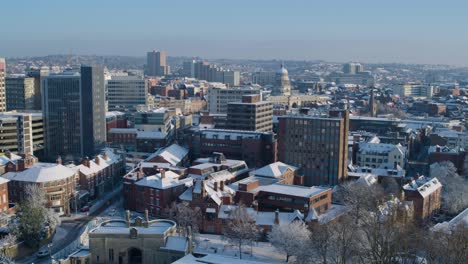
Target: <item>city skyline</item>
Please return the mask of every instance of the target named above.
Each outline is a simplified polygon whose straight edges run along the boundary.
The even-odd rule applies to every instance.
[[[448,1],[441,3],[434,1],[414,1],[407,3],[400,1],[389,3],[375,3],[371,1],[338,1],[324,3],[311,1],[264,1],[227,3],[219,4],[215,1],[184,1],[179,3],[154,1],[134,1],[131,6],[122,1],[105,1],[93,2],[85,0],[72,8],[59,1],[23,1],[21,6],[16,2],[8,2],[1,5],[4,13],[0,19],[0,23],[13,26],[3,27],[0,31],[4,37],[2,44],[2,55],[8,57],[68,54],[71,49],[76,54],[142,56],[151,49],[164,50],[171,56],[198,56],[206,58],[312,60],[339,61],[361,61],[371,63],[385,62],[390,63],[444,64],[462,66],[467,66],[468,54],[461,52],[468,43],[468,38],[462,34],[467,4],[460,1]],[[39,22],[41,29],[24,34],[24,30]],[[21,19],[17,19],[18,9],[22,8]],[[80,14],[86,14],[86,19],[80,19]]]

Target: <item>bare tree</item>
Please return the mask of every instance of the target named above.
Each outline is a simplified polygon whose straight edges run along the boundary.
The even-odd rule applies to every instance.
[[[468,229],[462,222],[460,225],[456,226],[450,230],[439,231],[435,232],[426,232],[421,237],[422,247],[421,251],[425,253],[425,258],[428,264],[450,264],[448,263],[460,264],[465,263],[468,258]]]
[[[346,182],[338,186],[338,189],[335,195],[338,202],[346,205],[352,208],[351,213],[355,222],[358,223],[360,219],[364,212],[369,211],[374,211],[378,210],[378,206],[384,201],[385,196],[382,188],[380,185],[376,184],[369,186],[362,184],[358,184],[355,182]]]
[[[377,211],[368,211],[364,213],[361,219],[356,237],[358,241],[359,251],[358,255],[362,263],[406,263],[411,256],[415,256],[417,248],[414,246],[418,242],[414,239],[418,236],[414,235],[416,229],[411,220],[401,216],[401,208],[398,202],[382,204]]]
[[[302,221],[294,221],[288,224],[284,224],[274,225],[271,231],[268,235],[268,239],[273,246],[279,250],[285,252],[286,256],[286,262],[290,262],[289,261],[290,256],[296,256],[301,253],[303,245],[305,245],[310,238],[310,232]]]
[[[442,197],[442,208],[446,211],[450,213],[457,213],[464,209],[468,207],[468,195],[466,191],[468,188],[468,184],[463,178],[458,175],[456,167],[450,161],[444,161],[446,162],[435,163],[431,165],[430,170],[430,176],[435,177],[440,181],[443,186]]]
[[[248,213],[245,207],[241,204],[231,211],[230,215],[230,219],[225,229],[224,234],[227,239],[233,244],[237,246],[239,251],[239,256],[242,260],[242,249],[243,245],[248,244],[258,239],[260,235],[260,231],[256,225],[255,222]]]
[[[183,236],[188,236],[189,227],[191,227],[192,232],[198,232],[201,219],[201,213],[199,208],[192,209],[187,202],[176,204],[174,202],[169,210],[170,217],[177,222],[179,233],[185,235]]]
[[[320,263],[334,263],[339,264],[352,263],[354,257],[358,251],[356,247],[357,242],[356,237],[358,233],[357,228],[358,228],[354,223],[356,222],[349,216],[344,216],[336,220],[322,224],[312,224],[311,226],[312,234],[310,244],[310,246],[313,250],[314,254],[312,254],[307,262]]]

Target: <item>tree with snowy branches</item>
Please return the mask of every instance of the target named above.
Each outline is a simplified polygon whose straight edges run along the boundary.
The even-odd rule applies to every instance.
[[[273,246],[286,254],[286,262],[289,262],[289,258],[292,256],[296,256],[303,251],[303,245],[307,244],[310,238],[310,232],[302,221],[294,221],[288,224],[281,223],[273,226],[272,230],[268,235],[268,239]]]
[[[240,260],[242,258],[242,247],[246,244],[252,243],[258,239],[260,235],[260,231],[256,225],[254,220],[248,213],[245,207],[241,204],[234,209],[230,213],[230,219],[224,231],[224,235],[228,240],[230,242],[238,247]]]
[[[447,212],[455,214],[468,207],[468,195],[465,190],[468,190],[468,184],[462,177],[458,175],[456,167],[452,163],[448,161],[443,161],[445,162],[435,163],[430,166],[430,176],[435,177],[440,181],[443,187],[442,196],[442,208]]]

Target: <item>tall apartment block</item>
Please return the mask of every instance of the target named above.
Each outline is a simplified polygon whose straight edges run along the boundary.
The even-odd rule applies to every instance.
[[[152,51],[147,53],[146,75],[149,76],[164,76],[170,73],[170,69],[168,65],[166,63],[166,52],[164,51]]]
[[[347,178],[347,159],[348,153],[347,149],[349,125],[349,113],[346,111],[331,111],[329,117],[320,117],[301,115],[280,116],[279,121],[278,136],[279,140],[278,147],[278,159],[283,162],[300,167],[304,176],[304,184],[308,186],[320,186],[324,185],[333,186],[338,184]]]
[[[42,81],[43,93],[43,107],[45,142],[45,154],[47,159],[55,160],[59,154],[64,160],[74,160],[82,158],[84,156],[93,156],[98,148],[104,144],[106,135],[105,124],[104,76],[102,67],[92,67],[82,66],[81,73],[71,72],[67,72],[51,75],[44,77]]]
[[[242,102],[232,102],[228,104],[227,117],[227,129],[251,131],[266,132],[271,132],[273,128],[273,102],[261,101],[261,97],[258,93],[252,95],[246,95],[242,96]]]
[[[20,154],[33,154],[34,151],[41,150],[43,147],[44,142],[43,123],[42,113],[38,112],[16,112],[8,112],[0,113],[0,153],[5,153],[10,152]]]
[[[19,76],[14,77],[6,77],[6,105],[8,111],[17,110],[35,110],[35,102],[36,98],[35,93],[35,82],[34,78],[25,77]]]
[[[110,111],[119,111],[133,110],[139,105],[146,105],[148,98],[148,81],[149,80],[134,76],[112,76],[110,80],[107,81],[107,91],[108,107]]]
[[[6,110],[6,97],[5,86],[6,66],[6,62],[4,58],[0,58],[0,112],[5,112]]]

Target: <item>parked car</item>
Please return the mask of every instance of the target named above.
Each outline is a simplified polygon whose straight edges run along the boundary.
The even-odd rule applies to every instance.
[[[44,248],[38,251],[36,255],[39,259],[40,258],[46,257],[50,255],[49,248],[47,247],[45,248]]]
[[[90,208],[89,206],[85,206],[81,208],[80,211],[81,212],[88,212]]]

